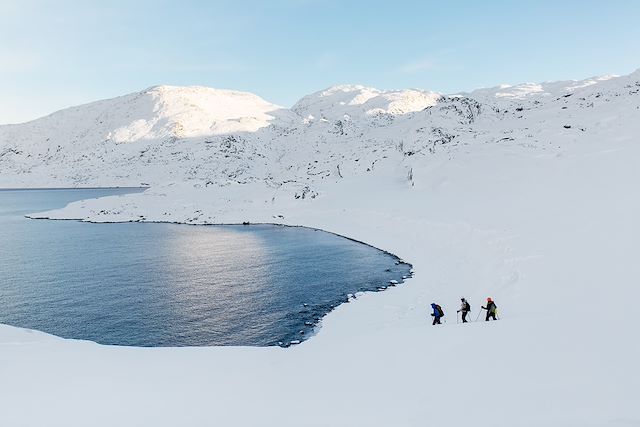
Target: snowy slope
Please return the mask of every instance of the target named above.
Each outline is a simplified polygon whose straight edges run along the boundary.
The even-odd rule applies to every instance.
[[[4,326],[0,328],[0,371],[5,389],[0,393],[1,425],[76,425],[389,426],[456,425],[501,426],[640,426],[636,395],[640,385],[640,340],[636,339],[640,324],[633,307],[640,294],[637,286],[640,203],[637,186],[640,181],[640,72],[621,77],[490,89],[454,96],[419,97],[425,108],[416,107],[411,94],[393,94],[360,87],[336,87],[304,98],[290,111],[276,110],[266,126],[205,136],[194,135],[169,142],[153,140],[154,156],[120,164],[116,155],[104,157],[109,166],[75,173],[76,184],[151,181],[153,187],[141,194],[78,202],[34,217],[77,218],[94,221],[174,221],[190,223],[273,222],[318,227],[361,240],[397,254],[415,266],[415,276],[404,285],[381,293],[363,295],[327,315],[317,336],[293,348],[210,348],[154,349],[120,348],[60,339]],[[474,320],[486,295],[497,300],[500,322],[456,325],[455,313],[461,295],[470,299]],[[3,183],[28,182],[28,149],[4,155],[0,161]],[[31,173],[63,185],[70,165],[52,161],[33,168]],[[431,327],[426,308],[434,300],[443,306],[449,321],[441,327]],[[133,151],[152,146],[152,141],[138,140],[112,146]]]
[[[190,139],[206,140],[211,137],[239,132],[253,132],[268,126],[289,126],[298,116],[249,93],[200,87],[183,87],[157,86],[140,92],[63,110],[25,124],[0,126],[0,167],[3,173],[0,186],[27,186],[48,184],[54,186],[119,185],[139,185],[141,180],[153,181],[157,177],[164,177],[180,171],[175,166],[191,154],[183,146],[189,146]],[[204,154],[198,161],[205,161]]]

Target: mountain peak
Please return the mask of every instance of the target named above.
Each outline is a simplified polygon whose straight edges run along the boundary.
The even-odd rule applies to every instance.
[[[393,90],[384,90],[358,85],[337,85],[304,97],[293,106],[292,110],[301,116],[306,117],[310,116],[331,119],[338,119],[346,115],[352,118],[364,118],[378,114],[400,115],[422,110],[435,104],[441,95],[437,93],[415,89]]]

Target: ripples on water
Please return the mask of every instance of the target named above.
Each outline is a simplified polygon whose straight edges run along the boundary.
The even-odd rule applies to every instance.
[[[64,337],[90,340],[106,344],[141,346],[275,345],[307,338],[317,321],[335,306],[345,301],[347,294],[376,289],[409,274],[410,265],[398,263],[397,258],[371,247],[331,234],[310,229],[269,225],[235,226],[195,226],[145,223],[93,224],[70,221],[28,220],[23,214],[65,206],[70,201],[134,191],[130,189],[106,190],[52,190],[0,191],[0,322],[40,330]]]

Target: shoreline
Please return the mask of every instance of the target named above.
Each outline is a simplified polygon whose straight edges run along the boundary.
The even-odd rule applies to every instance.
[[[409,270],[400,278],[388,281],[383,285],[377,285],[373,288],[347,294],[344,300],[337,301],[314,322],[308,335],[289,342],[280,342],[264,346],[245,345],[177,346],[135,346],[112,344],[104,344],[96,341],[79,339],[81,341],[86,341],[101,345],[121,347],[146,348],[217,347],[250,347],[278,347],[287,348],[304,343],[317,335],[322,326],[322,321],[337,308],[345,304],[351,303],[365,294],[382,292],[401,285],[405,285],[414,275],[414,269],[412,264],[406,261],[399,256],[387,250],[379,248],[363,241],[334,232],[315,227],[270,222],[252,223],[243,222],[235,223],[190,223],[175,221],[134,220],[110,221],[94,221],[75,218],[52,218],[44,216],[38,216],[38,212],[24,215],[25,218],[32,220],[61,221],[72,221],[93,224],[116,224],[137,223],[182,225],[186,226],[237,227],[266,226],[296,228],[325,233],[374,249],[390,257],[398,265],[406,265]],[[78,339],[61,337],[51,333],[33,329],[33,331],[45,333],[61,339],[68,339],[77,341]],[[82,202],[89,199],[81,199],[76,202]],[[13,327],[20,328],[22,327],[6,324]],[[104,187],[100,189],[110,189]],[[76,190],[75,188],[66,190]]]
[[[112,224],[135,223],[166,224],[193,226],[241,226],[248,227],[256,225],[258,226],[262,225],[271,226],[295,228],[302,228],[314,231],[322,232],[346,239],[355,243],[361,244],[377,250],[386,254],[394,258],[402,264],[409,265],[412,270],[413,265],[397,255],[387,250],[375,246],[369,243],[335,232],[326,230],[316,227],[299,224],[292,224],[272,222],[235,222],[213,223],[203,222],[205,223],[193,223],[176,221],[148,220],[144,219],[140,220],[104,221],[99,221],[75,218],[55,218],[43,216],[42,217],[36,216],[38,213],[24,215],[24,217],[33,220],[60,221],[73,221],[91,224]],[[79,201],[90,200],[84,199]]]

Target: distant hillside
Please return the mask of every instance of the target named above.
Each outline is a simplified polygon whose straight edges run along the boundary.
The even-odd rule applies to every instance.
[[[197,180],[216,185],[262,181],[269,185],[288,183],[312,187],[318,180],[370,173],[382,163],[391,162],[408,174],[414,163],[413,157],[473,144],[512,144],[541,149],[565,140],[575,140],[586,134],[607,136],[615,129],[620,132],[635,125],[640,103],[640,75],[639,71],[627,76],[594,78],[580,81],[504,86],[451,96],[416,90],[385,91],[359,86],[336,86],[304,97],[289,110],[269,103],[254,94],[201,87],[158,86],[136,93],[66,109],[24,124],[0,126],[0,186],[110,186]]]

